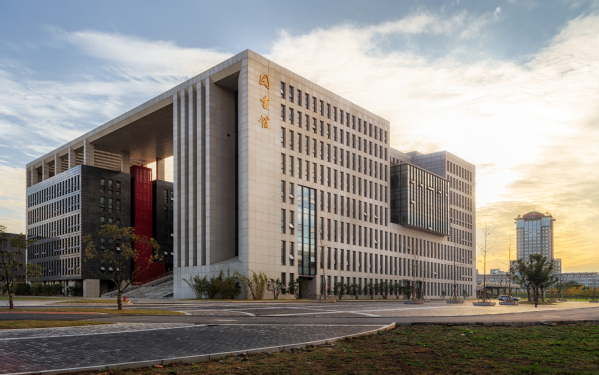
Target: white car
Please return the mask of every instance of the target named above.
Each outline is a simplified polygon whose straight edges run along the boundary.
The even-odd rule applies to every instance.
[[[503,296],[499,296],[498,299],[500,301],[507,301],[509,300],[509,296],[501,295]],[[512,297],[512,300],[515,301],[519,301],[522,300],[518,297]]]

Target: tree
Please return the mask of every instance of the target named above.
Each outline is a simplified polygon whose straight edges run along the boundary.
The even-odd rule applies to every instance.
[[[491,239],[489,238],[495,229],[485,224],[481,229],[483,236],[483,241],[478,244],[477,245],[482,256],[483,268],[483,302],[487,302],[486,279],[486,272],[487,258],[496,243],[496,238],[491,244]]]
[[[510,268],[510,273],[514,281],[522,286],[523,284],[527,289],[528,301],[531,301],[531,296],[530,292],[531,284],[528,278],[528,266],[527,262],[523,259],[519,259],[514,262]]]
[[[286,291],[285,284],[278,279],[278,278],[275,280],[271,278],[268,282],[266,287],[268,291],[270,291],[273,295],[274,299],[278,299],[279,294],[283,293]]]
[[[371,299],[373,299],[374,293],[374,286],[372,282],[368,283],[365,283],[364,288],[364,294],[366,295],[370,295],[371,297]]]
[[[442,300],[443,299],[446,297],[446,293],[444,289],[441,293]]]
[[[359,285],[355,283],[352,283],[350,287],[350,293],[356,300],[359,298],[360,290]]]
[[[321,259],[320,263],[323,275],[323,279],[324,281],[322,286],[324,295],[325,301],[328,300],[330,292],[328,289],[327,274],[327,270],[330,265],[329,260],[330,262],[330,249],[328,246],[330,242],[325,240],[324,239],[324,235],[323,228],[320,228],[320,237],[321,237],[319,241],[321,249]],[[327,263],[325,268],[325,258]],[[325,252],[325,249],[329,250]]]
[[[294,286],[294,294],[296,299],[298,299],[303,295],[308,292],[308,285],[307,281],[303,279],[298,277],[295,281]]]
[[[33,240],[27,240],[25,235],[21,234],[14,236],[9,236],[4,225],[0,225],[0,262],[2,287],[7,291],[9,298],[9,309],[14,309],[14,303],[13,298],[16,275],[17,272],[23,271],[27,280],[36,279],[42,275],[42,269],[39,265],[32,263],[26,263],[25,258],[25,253],[27,246],[33,243]]]
[[[103,225],[97,237],[107,239],[107,246],[97,246],[92,235],[83,237],[82,242],[86,244],[83,258],[84,262],[99,261],[101,266],[100,270],[94,270],[90,272],[100,278],[107,278],[112,281],[117,289],[117,296],[118,310],[122,310],[122,295],[134,279],[150,268],[153,262],[161,259],[156,250],[160,248],[156,241],[152,238],[137,235],[133,227],[120,227],[116,225]]]
[[[379,288],[380,288],[380,292],[383,298],[383,299],[387,299],[389,292],[389,285],[387,281],[381,281]]]
[[[555,282],[555,280],[552,274],[553,268],[553,262],[546,260],[548,259],[540,254],[534,254],[529,257],[527,268],[527,278],[532,285],[535,305],[537,308],[539,299],[539,294],[540,290]]]
[[[340,282],[337,282],[339,283],[335,284],[335,296],[336,294],[340,301],[344,295],[345,297],[345,295],[347,291],[347,287],[344,283]]]

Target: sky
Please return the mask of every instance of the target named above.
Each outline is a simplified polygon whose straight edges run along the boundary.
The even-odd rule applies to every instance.
[[[496,242],[486,268],[507,268],[509,241],[515,258],[515,216],[534,210],[551,213],[555,219],[555,256],[561,259],[564,272],[599,271],[599,1],[564,1],[318,1],[284,2],[267,0],[223,2],[181,1],[113,1],[93,2],[59,1],[0,1],[0,222],[12,232],[25,231],[25,164],[247,48],[391,121],[391,146],[405,152],[446,150],[476,165],[477,226],[489,225]]]

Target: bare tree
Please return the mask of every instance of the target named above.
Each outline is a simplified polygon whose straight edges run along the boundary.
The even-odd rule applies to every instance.
[[[87,244],[84,253],[84,262],[95,260],[99,260],[103,270],[98,271],[94,270],[91,272],[99,277],[106,277],[114,283],[118,291],[117,297],[118,309],[122,311],[122,294],[129,286],[134,279],[149,268],[154,261],[160,260],[160,256],[155,252],[160,248],[155,239],[136,235],[133,227],[120,227],[117,225],[103,225],[97,236],[108,239],[107,246],[96,246],[94,239],[91,235],[83,237],[82,241]],[[140,259],[140,250],[137,249],[142,249],[151,253]],[[131,269],[129,273],[130,263],[134,263]]]
[[[320,263],[323,275],[323,286],[324,298],[327,302],[329,298],[328,294],[327,271],[326,271],[329,265],[328,260],[330,255],[330,251],[329,246],[330,242],[324,239],[323,228],[320,229],[321,234],[321,238],[320,238],[319,242],[321,249],[321,261]],[[325,261],[328,263],[325,265]]]
[[[34,279],[40,277],[42,273],[42,269],[38,264],[30,263],[26,263],[25,258],[25,253],[27,246],[34,242],[31,240],[27,240],[25,235],[21,234],[14,236],[10,236],[6,231],[6,227],[0,224],[0,262],[2,285],[7,291],[9,298],[9,308],[13,310],[14,306],[13,298],[15,281],[17,272],[24,272],[26,280]]]
[[[486,223],[481,229],[483,236],[483,241],[477,244],[477,245],[482,256],[483,270],[483,302],[487,302],[486,279],[486,273],[487,257],[492,254],[491,251],[495,245],[497,240],[492,240],[489,238],[495,230]]]

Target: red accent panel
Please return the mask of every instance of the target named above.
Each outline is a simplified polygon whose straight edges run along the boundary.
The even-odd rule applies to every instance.
[[[152,169],[139,166],[131,166],[130,173],[132,177],[132,211],[133,225],[135,232],[138,236],[145,236],[149,238],[153,238],[153,199],[152,176]],[[144,246],[135,244],[134,247],[139,253],[138,259],[134,263],[134,267],[141,270],[135,277],[135,282],[143,282],[161,275],[165,274],[165,267],[164,263],[156,263],[148,264],[152,254],[152,249],[149,245]]]

